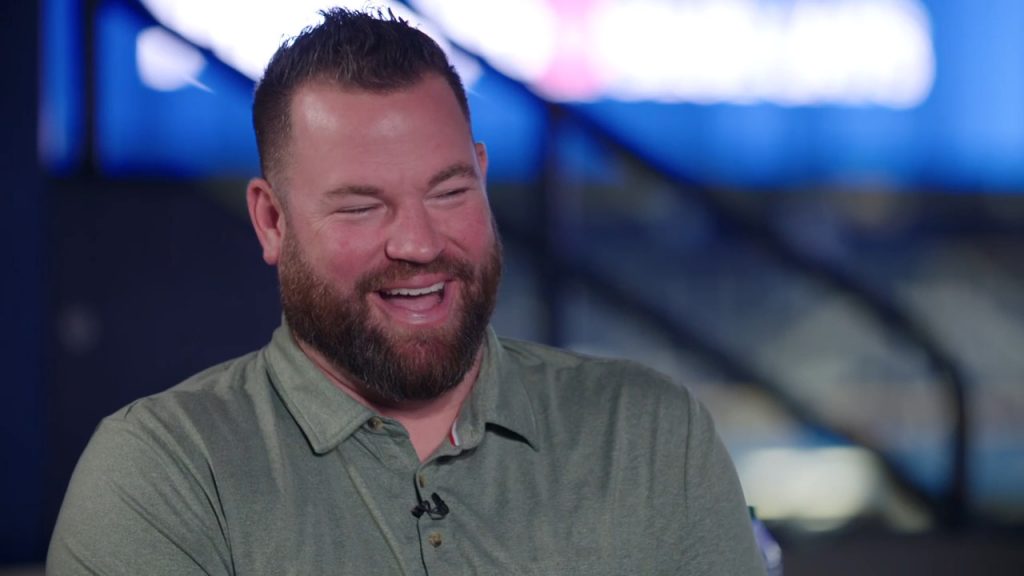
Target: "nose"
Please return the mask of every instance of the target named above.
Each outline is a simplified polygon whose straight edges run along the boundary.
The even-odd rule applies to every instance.
[[[438,257],[444,247],[443,239],[426,207],[420,205],[405,207],[392,223],[392,230],[385,247],[387,258],[422,264],[431,262]]]

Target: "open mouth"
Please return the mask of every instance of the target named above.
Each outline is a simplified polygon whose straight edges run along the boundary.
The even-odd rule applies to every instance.
[[[425,312],[441,304],[444,299],[446,282],[438,282],[430,286],[419,288],[396,288],[378,291],[379,296],[388,304],[412,312]]]

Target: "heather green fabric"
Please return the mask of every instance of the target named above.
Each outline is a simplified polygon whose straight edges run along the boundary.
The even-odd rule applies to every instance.
[[[378,416],[333,386],[294,344],[288,331],[281,327],[265,349],[207,370],[163,393],[139,400],[103,420],[80,460],[70,484],[50,546],[47,574],[159,575],[470,574],[703,574],[738,576],[763,573],[735,471],[705,409],[684,390],[657,373],[633,363],[592,358],[488,335],[484,366],[455,426],[460,445],[447,442],[422,465],[400,424]],[[451,510],[444,518],[411,515],[418,498],[437,493]]]

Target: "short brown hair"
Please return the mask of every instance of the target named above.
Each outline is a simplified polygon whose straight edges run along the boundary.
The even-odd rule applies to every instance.
[[[438,44],[428,36],[391,12],[378,10],[374,13],[335,8],[320,12],[325,20],[318,25],[306,28],[300,34],[283,44],[273,56],[255,90],[252,112],[262,175],[268,179],[280,170],[290,132],[290,103],[296,90],[310,81],[322,80],[367,91],[385,93],[411,86],[429,74],[438,74],[448,82],[468,122],[470,117],[466,93],[459,76]]]

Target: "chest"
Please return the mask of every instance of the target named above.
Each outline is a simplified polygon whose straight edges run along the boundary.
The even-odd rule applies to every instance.
[[[422,465],[355,442],[328,454],[260,462],[254,456],[248,465],[224,479],[221,498],[236,574],[623,574],[648,566],[644,573],[661,572],[654,564],[664,558],[666,548],[679,545],[673,537],[672,516],[678,504],[620,470],[608,469],[608,462],[581,469],[582,458],[554,461],[523,443],[494,441],[478,448]],[[414,516],[412,509],[422,500],[431,504],[426,512]]]

